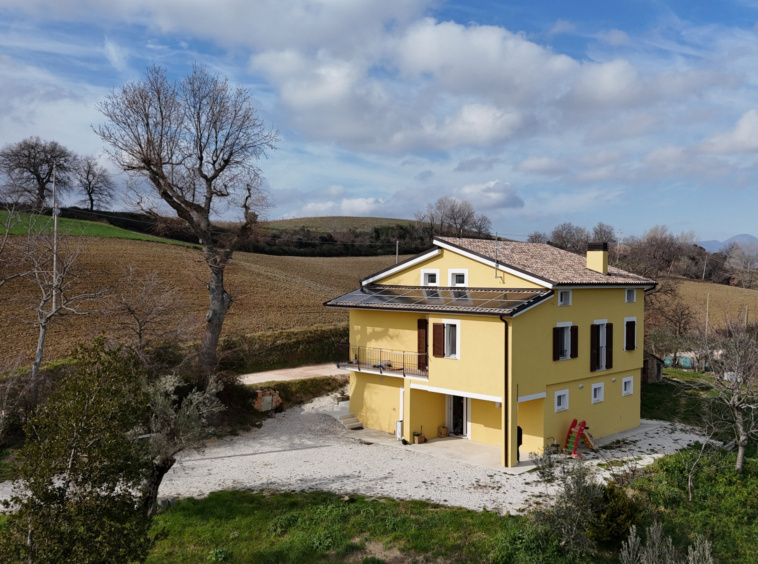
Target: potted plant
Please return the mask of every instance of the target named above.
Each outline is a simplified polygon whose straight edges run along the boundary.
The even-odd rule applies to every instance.
[[[414,444],[421,444],[421,434],[418,432],[413,431],[413,440]]]

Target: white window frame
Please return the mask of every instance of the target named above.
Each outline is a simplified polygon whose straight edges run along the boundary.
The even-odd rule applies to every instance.
[[[624,351],[629,350],[626,348],[627,344],[627,322],[631,321],[635,322],[635,350],[637,350],[637,317],[624,317]]]
[[[625,291],[625,302],[628,303],[636,303],[636,299],[637,289],[635,288],[626,288]],[[632,293],[633,299],[629,301],[629,294],[630,290]]]
[[[567,355],[559,358],[559,361],[571,359],[571,327],[573,326],[573,322],[557,322],[556,327],[560,328],[564,328],[568,329],[564,334],[564,343],[566,350]]]
[[[468,287],[469,278],[468,275],[468,269],[448,269],[448,287]],[[464,283],[461,285],[456,285],[454,282],[454,276],[457,274],[462,274],[464,277]]]
[[[439,286],[440,276],[440,269],[421,269],[420,282],[420,286]],[[436,274],[436,283],[432,284],[426,284],[426,274]]]
[[[571,306],[572,304],[572,291],[570,290],[558,290],[558,306],[560,307]],[[566,303],[561,303],[561,295],[565,293],[567,293],[568,297],[568,302]]]
[[[607,370],[607,333],[606,328],[608,321],[607,319],[602,319],[600,320],[595,320],[593,324],[602,326],[598,336],[598,346],[601,351],[600,359],[602,363],[598,362],[596,371],[600,371]]]
[[[604,402],[604,383],[595,383],[597,384],[592,384],[591,389],[591,400],[592,404]],[[596,398],[595,393],[596,388],[600,390],[599,397]]]
[[[554,408],[556,413],[569,410],[569,389],[564,390],[560,390],[555,392],[554,397]],[[559,396],[565,396],[565,406],[558,407],[558,400]]]
[[[622,380],[622,396],[628,396],[633,395],[634,391],[634,376],[624,377]],[[627,383],[629,383],[629,388],[628,392],[625,388]]]
[[[461,340],[461,320],[447,319],[442,319],[442,322],[445,327],[444,337],[445,343],[445,354],[444,358],[460,360]],[[447,333],[448,329],[446,328],[450,325],[456,325],[456,350],[454,354],[450,354],[447,348],[448,340]]]

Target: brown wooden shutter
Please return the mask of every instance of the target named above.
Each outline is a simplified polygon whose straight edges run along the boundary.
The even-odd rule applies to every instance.
[[[613,324],[607,322],[606,327],[606,364],[605,368],[610,370],[613,366]]]
[[[553,327],[553,361],[557,361],[560,360],[560,347],[561,349],[560,343],[561,329],[557,327]]]
[[[570,352],[570,358],[578,358],[578,326],[571,326],[570,331],[570,340],[571,338],[570,347],[571,345]]]
[[[595,372],[597,369],[597,363],[599,352],[599,326],[594,323],[591,327],[591,335],[590,358],[590,371]]]
[[[433,357],[445,357],[444,334],[444,324],[439,323],[435,323],[433,326]]]
[[[636,350],[636,321],[626,321],[626,337],[625,350],[630,351]]]
[[[417,352],[419,353],[418,362],[418,368],[421,370],[425,370],[427,366],[427,358],[426,356],[428,348],[428,321],[425,319],[417,319]]]

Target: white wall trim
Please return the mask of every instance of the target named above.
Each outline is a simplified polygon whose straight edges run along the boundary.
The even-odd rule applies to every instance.
[[[626,396],[633,395],[634,391],[634,378],[635,377],[631,376],[630,377],[626,377],[622,378],[622,396]],[[624,392],[624,383],[626,382],[631,382],[631,390],[627,393]]]
[[[554,410],[557,414],[557,412],[567,411],[569,408],[569,392],[568,388],[563,390],[559,390],[554,392]],[[565,393],[566,399],[566,405],[559,410],[557,404],[557,399],[559,395],[564,395]]]
[[[437,246],[489,266],[495,267],[496,264],[494,260],[486,259],[480,256],[452,246],[443,242],[434,239],[433,244]],[[548,288],[552,288],[553,284],[533,276],[508,267],[498,262],[497,265],[498,270],[501,270],[515,276],[534,283],[542,287]]]
[[[466,433],[465,438],[471,441],[471,398],[466,398],[465,401],[466,420],[465,421],[466,429]]]
[[[519,403],[536,400],[538,399],[542,399],[546,398],[546,392],[541,392],[543,393],[538,393],[525,396],[519,396],[518,399],[518,403]]]
[[[418,377],[406,375],[398,374],[387,372],[380,372],[377,368],[376,370],[370,369],[362,369],[357,367],[355,368],[346,368],[344,369],[353,372],[376,375],[385,376],[396,378],[412,380],[423,382],[427,382],[429,380],[426,378]]]
[[[624,295],[625,299],[625,303],[636,303],[636,288],[632,287],[629,287],[625,289]],[[627,294],[629,290],[634,290],[634,300],[631,301],[627,300]]]
[[[570,289],[559,289],[557,292],[557,298],[558,304],[556,304],[560,307],[567,307],[572,305],[573,296],[572,295],[572,290]],[[560,294],[563,292],[568,292],[568,303],[562,304],[560,302]]]
[[[469,280],[468,269],[456,268],[458,269],[448,269],[448,287],[456,287],[467,288],[469,285]],[[456,274],[464,274],[464,284],[461,286],[456,286],[453,282],[453,276]]]
[[[458,396],[473,399],[495,402],[502,402],[502,397],[488,395],[440,388],[421,384],[411,383],[410,385],[411,389],[417,389],[430,392],[454,396]]]
[[[596,325],[607,324],[609,320],[605,319],[600,319],[598,320],[594,320],[593,324],[594,323]]]
[[[631,287],[627,285],[613,284],[596,284],[594,285],[554,285],[552,288],[556,290],[561,289],[609,289],[631,289],[633,288],[646,290],[656,287],[652,284],[649,284]]]
[[[600,403],[604,401],[604,383],[598,383],[592,384],[591,389],[591,403],[595,404],[596,403]],[[595,399],[595,389],[600,389],[601,391],[599,399]]]
[[[573,322],[569,321],[567,322],[558,322],[556,323],[556,327],[571,327],[573,326]]]
[[[405,269],[430,259],[442,253],[438,247],[429,251],[418,257],[417,258],[401,264],[394,268],[366,279],[362,283],[362,285],[366,285],[390,276]]]
[[[419,286],[438,287],[440,284],[440,269],[420,269],[420,279]],[[426,274],[435,274],[437,280],[435,284],[426,284],[424,280]]]
[[[459,360],[461,357],[461,319],[443,319],[441,320],[444,325],[456,325],[456,345],[457,347],[456,354],[452,356],[447,356],[447,350],[445,356],[442,358],[454,359]],[[447,341],[447,329],[445,329],[445,333],[444,337],[446,345]]]
[[[536,303],[522,310],[511,316],[511,319],[516,317],[528,311],[533,308],[543,304],[547,302],[551,296],[541,299]]]
[[[624,351],[627,351],[626,347],[627,339],[627,322],[632,321],[635,323],[635,350],[637,350],[637,317],[624,317]]]

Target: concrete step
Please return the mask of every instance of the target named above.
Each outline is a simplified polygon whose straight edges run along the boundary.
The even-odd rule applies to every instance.
[[[348,412],[343,414],[342,414],[337,417],[338,420],[342,421],[346,419],[351,419],[355,417],[354,414]]]
[[[360,422],[357,418],[353,417],[352,418],[346,419],[341,420],[341,422],[346,426],[355,423],[360,423]]]
[[[343,408],[347,408],[349,409],[350,404],[349,400],[344,400],[346,401],[341,401],[337,403],[338,407]]]
[[[361,422],[356,420],[356,422],[351,423],[347,424],[343,423],[344,426],[349,429],[353,429],[359,427],[363,427],[362,423]]]

